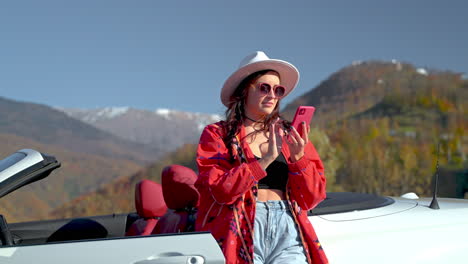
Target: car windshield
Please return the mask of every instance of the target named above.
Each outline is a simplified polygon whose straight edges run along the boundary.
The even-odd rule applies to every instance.
[[[13,154],[7,157],[0,161],[0,172],[1,172],[7,168],[8,168],[19,161],[25,158],[26,156],[26,154],[22,153],[13,153]]]

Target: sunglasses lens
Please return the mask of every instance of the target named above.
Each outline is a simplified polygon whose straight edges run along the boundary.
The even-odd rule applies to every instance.
[[[276,86],[275,91],[275,96],[280,97],[284,96],[285,92],[285,87],[283,86]]]
[[[261,93],[266,95],[267,94],[270,92],[271,88],[272,87],[268,84],[266,83],[262,83],[259,85],[259,89]]]

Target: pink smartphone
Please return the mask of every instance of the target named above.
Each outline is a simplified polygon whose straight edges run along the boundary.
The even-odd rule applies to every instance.
[[[296,113],[293,119],[292,124],[301,135],[302,133],[302,128],[301,123],[304,122],[306,123],[306,126],[309,126],[315,111],[315,107],[311,106],[299,106],[296,111]]]

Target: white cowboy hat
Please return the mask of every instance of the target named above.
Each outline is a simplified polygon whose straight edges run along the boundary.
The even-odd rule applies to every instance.
[[[244,58],[241,62],[238,69],[226,80],[221,91],[221,100],[225,107],[229,105],[231,95],[233,94],[235,90],[242,81],[251,74],[260,71],[269,69],[278,72],[280,77],[280,84],[286,87],[286,91],[283,98],[289,94],[296,86],[299,80],[299,72],[295,66],[288,62],[276,59],[271,59],[262,51],[256,51],[256,52]]]

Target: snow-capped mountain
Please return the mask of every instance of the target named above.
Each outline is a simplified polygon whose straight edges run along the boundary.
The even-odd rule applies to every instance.
[[[184,112],[175,110],[165,109],[157,109],[153,111],[143,110],[127,107],[105,107],[107,108],[85,109],[63,108],[57,108],[71,117],[78,119],[94,126],[123,138],[137,142],[154,146],[167,151],[173,150],[186,143],[196,143],[200,136],[202,129],[208,124],[216,122],[222,118],[218,115],[199,113]]]

